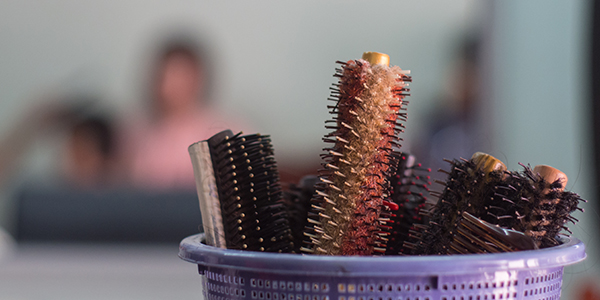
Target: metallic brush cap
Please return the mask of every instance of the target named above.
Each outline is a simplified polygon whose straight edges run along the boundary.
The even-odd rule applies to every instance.
[[[389,55],[383,53],[375,52],[364,52],[361,58],[367,61],[372,65],[381,64],[382,64],[388,67],[390,63],[390,59]]]
[[[481,170],[485,173],[490,173],[497,170],[503,171],[507,170],[506,166],[501,161],[494,157],[488,154],[481,152],[477,152],[473,154],[471,160],[476,164],[476,168]]]

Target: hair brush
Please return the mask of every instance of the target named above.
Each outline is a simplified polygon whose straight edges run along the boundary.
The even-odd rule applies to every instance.
[[[580,198],[576,194],[563,191],[567,180],[565,174],[549,166],[537,166],[532,170],[526,166],[522,173],[505,171],[502,163],[488,155],[475,154],[472,160],[454,161],[443,191],[436,207],[433,211],[431,222],[415,252],[419,254],[437,254],[502,252],[534,249],[560,244],[556,237],[562,229],[567,229],[564,225],[567,221],[577,221],[569,214],[577,209]],[[485,167],[495,161],[499,168]],[[482,157],[488,161],[481,165]]]
[[[578,207],[580,201],[586,202],[573,192],[563,190],[568,180],[564,173],[552,167],[545,165],[539,165],[532,168],[523,165],[524,171],[517,173],[511,172],[506,184],[498,187],[493,199],[496,207],[485,217],[488,221],[496,223],[505,228],[510,228],[524,233],[534,239],[537,245],[542,248],[561,244],[557,237],[563,230],[569,231],[565,224],[570,221],[574,224],[577,220],[570,214],[576,210],[584,210]]]
[[[564,190],[567,180],[566,174],[552,167],[540,164],[532,169],[524,166],[524,171],[520,173],[514,172],[506,172],[504,180],[486,188],[494,191],[493,197],[485,198],[485,211],[474,212],[480,215],[482,219],[478,219],[464,212],[450,247],[451,253],[466,253],[495,252],[493,248],[502,252],[535,249],[558,245],[560,242],[557,237],[563,229],[569,231],[565,225],[566,221],[577,222],[570,214],[578,208],[578,203],[583,200],[576,194]],[[482,243],[476,239],[478,229],[485,229],[479,232],[480,236],[489,238],[487,245]],[[482,247],[468,249],[469,241]],[[499,231],[499,240],[490,237]]]
[[[188,148],[192,158],[207,244],[223,248],[275,252],[290,252],[293,248],[287,213],[281,198],[281,191],[276,163],[273,156],[273,150],[269,136],[255,134],[242,136],[241,133],[234,135],[229,129],[215,135],[208,140],[195,143]]]
[[[315,175],[307,175],[300,179],[300,181],[296,184],[290,184],[283,192],[283,199],[288,212],[290,227],[292,231],[292,235],[294,240],[295,251],[299,252],[301,247],[304,242],[304,233],[310,208],[310,201],[316,190],[316,185],[319,181],[319,177]]]
[[[410,241],[413,235],[417,235],[422,231],[418,228],[424,228],[429,221],[427,217],[423,214],[422,210],[426,208],[429,195],[429,188],[431,184],[429,175],[430,169],[423,168],[420,163],[416,163],[415,156],[405,153],[400,153],[397,157],[398,164],[395,172],[390,179],[391,183],[391,191],[388,198],[384,202],[388,209],[382,213],[383,218],[387,219],[385,226],[388,241],[385,255],[396,255],[409,254],[411,250],[405,246],[411,247]]]
[[[308,220],[312,227],[305,233],[309,239],[308,245],[301,250],[311,253],[335,255],[371,255],[376,249],[385,249],[385,238],[379,235],[381,223],[380,214],[384,206],[383,202],[389,190],[389,177],[395,165],[393,153],[400,145],[397,135],[402,130],[406,115],[400,112],[403,107],[408,83],[411,79],[408,72],[396,67],[389,67],[389,56],[380,53],[366,52],[362,59],[343,62],[338,62],[341,66],[334,76],[339,78],[339,82],[333,86],[330,100],[334,101],[334,105],[327,106],[334,118],[326,123],[326,128],[333,130],[322,139],[331,145],[322,156],[324,169],[320,170],[320,182],[312,202],[313,211]]]
[[[450,172],[439,170],[448,174],[448,179],[444,182],[435,181],[445,186],[442,193],[433,193],[431,194],[440,197],[435,207],[428,207],[430,218],[429,224],[418,237],[420,239],[406,245],[414,250],[414,254],[448,254],[449,247],[456,233],[464,212],[468,212],[477,217],[481,215],[481,212],[486,210],[486,200],[492,196],[494,190],[488,187],[496,185],[504,179],[506,167],[501,161],[485,153],[476,152],[469,161],[464,159],[448,161],[451,165]]]

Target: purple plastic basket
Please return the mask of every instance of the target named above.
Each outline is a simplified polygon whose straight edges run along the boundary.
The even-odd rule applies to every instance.
[[[565,239],[562,245],[540,250],[508,253],[444,256],[353,257],[349,256],[327,256],[267,253],[222,249],[201,244],[202,234],[186,238],[181,242],[179,255],[182,259],[198,265],[205,300],[438,300],[483,300],[526,299],[559,300],[564,266],[581,261],[586,257],[584,244],[575,238]]]

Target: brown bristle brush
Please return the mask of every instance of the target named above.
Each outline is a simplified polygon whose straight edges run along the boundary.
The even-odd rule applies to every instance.
[[[380,214],[384,206],[383,202],[389,191],[389,177],[395,165],[393,152],[401,147],[397,135],[402,130],[406,115],[401,113],[411,77],[397,66],[389,67],[389,56],[380,53],[366,52],[362,59],[338,62],[341,66],[334,76],[339,78],[339,82],[333,86],[330,100],[335,102],[328,107],[334,119],[326,122],[326,128],[333,130],[324,137],[324,141],[331,144],[322,156],[324,161],[316,194],[312,201],[312,210],[308,220],[311,225],[305,233],[309,240],[302,250],[309,253],[333,255],[371,255],[375,252],[385,252],[385,239],[379,235],[381,223]]]
[[[520,231],[531,237],[540,248],[550,247],[560,244],[559,235],[565,235],[562,230],[569,231],[565,224],[569,222],[575,223],[579,220],[570,215],[576,210],[584,211],[579,206],[579,202],[587,202],[575,193],[564,190],[568,180],[566,174],[552,167],[545,165],[539,165],[532,168],[522,165],[524,170],[518,173],[512,172],[506,185],[498,189],[493,200],[498,204],[496,210],[488,216],[488,221],[494,222],[503,227]]]

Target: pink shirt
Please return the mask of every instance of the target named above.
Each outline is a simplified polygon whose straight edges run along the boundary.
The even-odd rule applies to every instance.
[[[235,134],[242,129],[209,109],[201,112],[196,111],[176,119],[162,120],[157,123],[146,122],[147,126],[139,126],[133,130],[126,142],[130,166],[130,178],[133,185],[140,188],[161,189],[195,189],[195,184],[193,170],[188,152],[188,147],[195,142],[208,139],[213,135],[223,130],[231,129]]]

